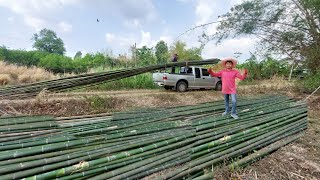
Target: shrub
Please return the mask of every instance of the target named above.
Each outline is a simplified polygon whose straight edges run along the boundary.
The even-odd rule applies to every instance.
[[[296,85],[300,91],[306,92],[307,93],[311,93],[315,90],[320,86],[320,71],[317,72],[309,75],[308,75],[302,80],[298,80],[296,81]]]
[[[89,88],[91,89],[104,90],[108,90],[127,89],[152,89],[159,88],[153,82],[151,73],[144,73],[146,74],[142,74],[115,81],[104,83],[94,87]]]

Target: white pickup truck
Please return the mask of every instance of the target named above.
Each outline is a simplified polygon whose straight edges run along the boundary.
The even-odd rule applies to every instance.
[[[176,67],[179,71],[178,73],[174,73],[158,72],[153,73],[153,82],[160,86],[164,86],[163,87],[168,90],[173,89],[179,92],[184,92],[188,90],[189,89],[214,89],[220,91],[221,91],[222,87],[222,82],[220,78],[215,77],[211,77],[211,75],[209,74],[207,69],[199,67],[191,66],[187,67]]]

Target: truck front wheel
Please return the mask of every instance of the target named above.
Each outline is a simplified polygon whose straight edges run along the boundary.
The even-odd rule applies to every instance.
[[[178,92],[186,92],[187,90],[187,85],[184,81],[180,81],[180,83],[179,81],[176,88]]]
[[[222,89],[222,82],[218,81],[220,82],[217,82],[215,90],[217,91],[221,91]]]

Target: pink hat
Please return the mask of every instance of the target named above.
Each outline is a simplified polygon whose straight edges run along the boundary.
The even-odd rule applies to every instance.
[[[228,58],[224,58],[221,60],[221,64],[225,67],[226,67],[226,62],[231,61],[233,65],[232,68],[236,67],[237,63],[237,60],[233,58],[229,57]]]

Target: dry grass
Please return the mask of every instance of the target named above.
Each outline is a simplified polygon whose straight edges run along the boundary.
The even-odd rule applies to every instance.
[[[293,82],[290,82],[282,77],[276,76],[275,76],[270,79],[257,81],[252,84],[248,85],[238,85],[238,93],[241,94],[253,94],[257,93],[262,94],[269,93],[273,93],[273,92],[278,94],[281,93],[294,92],[295,87]],[[236,82],[239,83],[239,81]]]
[[[1,68],[0,77],[0,86],[5,85],[13,85],[20,84],[31,83],[44,80],[48,80],[56,78],[53,74],[43,69],[35,67],[30,67],[20,66],[4,63],[6,62],[0,61],[0,70]]]
[[[9,74],[0,74],[0,85],[5,85],[12,81],[12,80]]]

